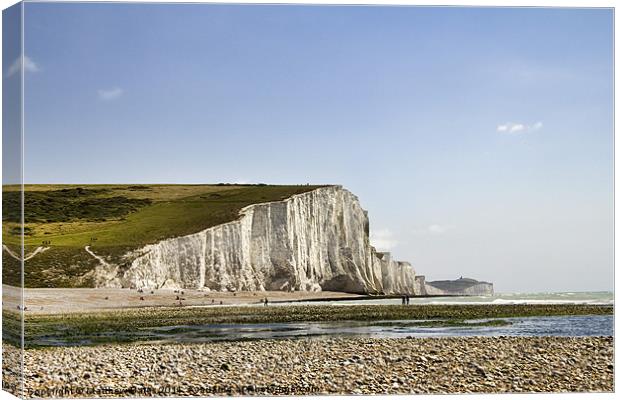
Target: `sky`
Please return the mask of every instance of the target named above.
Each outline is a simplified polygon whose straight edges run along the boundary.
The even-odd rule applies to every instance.
[[[496,292],[613,290],[613,105],[612,13],[610,9],[469,8],[119,4],[25,4],[25,180],[29,183],[287,183],[340,184],[357,195],[369,213],[372,243],[380,250],[390,250],[396,259],[408,261],[429,280],[468,277],[494,282]],[[5,82],[19,77],[19,65],[3,64]]]

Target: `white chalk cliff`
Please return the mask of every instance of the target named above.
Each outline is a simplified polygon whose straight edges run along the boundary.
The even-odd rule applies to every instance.
[[[388,253],[377,253],[369,241],[369,224],[366,211],[362,209],[356,196],[339,186],[328,186],[297,195],[282,201],[251,205],[241,210],[239,219],[186,236],[168,239],[142,248],[135,252],[129,265],[121,270],[115,267],[115,273],[106,272],[106,278],[98,282],[99,286],[119,286],[143,288],[190,288],[216,290],[285,290],[316,291],[324,290],[378,294],[420,294],[420,284],[415,278],[415,271],[409,263],[393,261]]]
[[[493,284],[488,282],[478,281],[474,279],[462,277],[456,280],[431,281],[427,282],[425,281],[424,277],[418,276],[417,279],[422,279],[425,284],[421,287],[422,291],[419,294],[426,295],[451,295],[474,296],[488,296],[494,294]]]

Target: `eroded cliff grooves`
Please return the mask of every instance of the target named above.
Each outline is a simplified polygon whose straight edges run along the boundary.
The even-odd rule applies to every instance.
[[[420,293],[414,270],[409,263],[391,260],[390,254],[376,252],[369,242],[369,221],[356,196],[339,186],[328,186],[297,195],[282,201],[251,205],[241,210],[239,219],[186,236],[168,239],[145,247],[135,252],[129,265],[125,270],[103,271],[99,286],[119,286],[143,288],[193,288],[215,290],[291,290],[314,291],[326,290],[376,294]]]

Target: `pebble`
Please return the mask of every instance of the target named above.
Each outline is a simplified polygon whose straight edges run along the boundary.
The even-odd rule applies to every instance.
[[[87,395],[77,393],[68,397],[123,397],[237,395],[369,394],[552,392],[604,392],[614,390],[613,337],[453,337],[400,339],[386,338],[317,338],[186,344],[126,344],[28,349],[24,353],[25,397],[59,397],[53,393],[70,393],[74,389],[87,390]],[[3,347],[5,388],[18,382],[20,350],[5,343]],[[98,388],[106,388],[112,392],[97,393]]]

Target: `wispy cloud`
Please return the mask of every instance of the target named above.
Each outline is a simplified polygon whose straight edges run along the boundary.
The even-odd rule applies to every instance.
[[[392,232],[388,229],[380,229],[378,230],[374,230],[370,232],[370,239],[371,245],[375,247],[379,251],[388,251],[394,248],[398,243],[394,238]]]
[[[113,87],[115,88],[107,89],[102,89],[98,90],[98,94],[100,99],[106,101],[108,101],[116,99],[123,95],[124,91],[124,90],[118,87]]]
[[[442,235],[451,230],[454,229],[454,225],[432,224],[422,228],[413,229],[413,233],[419,235],[432,235],[436,236],[438,235]]]
[[[523,123],[518,123],[508,122],[504,124],[497,125],[497,132],[505,134],[518,135],[523,134],[529,132],[533,132],[542,129],[543,125],[542,121],[538,121],[531,125],[527,125]]]
[[[22,57],[20,56],[10,65],[5,75],[7,78],[13,76],[21,71],[22,63]],[[38,72],[39,68],[37,64],[31,59],[27,56],[24,56],[23,59],[24,72]]]

